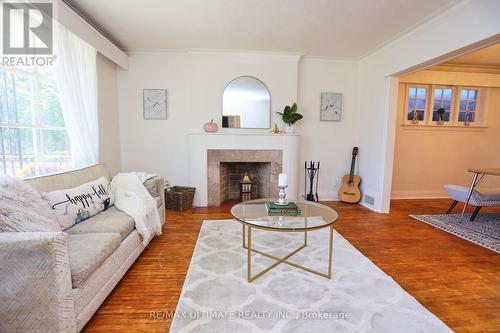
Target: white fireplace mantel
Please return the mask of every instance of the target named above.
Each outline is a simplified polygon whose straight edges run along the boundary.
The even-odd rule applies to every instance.
[[[190,186],[196,187],[196,189],[193,206],[204,207],[208,206],[208,200],[207,153],[208,150],[281,150],[283,158],[282,168],[282,172],[288,174],[288,181],[287,196],[291,198],[298,198],[299,170],[299,135],[279,134],[247,134],[219,133],[211,134],[204,133],[200,134],[188,134],[189,163],[189,180]]]

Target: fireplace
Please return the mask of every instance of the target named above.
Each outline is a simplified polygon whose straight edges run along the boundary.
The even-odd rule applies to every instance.
[[[230,200],[240,200],[240,184],[246,174],[252,183],[252,199],[263,198],[269,197],[270,192],[271,162],[220,162],[220,203]]]
[[[278,174],[282,172],[288,175],[288,187],[286,191],[288,198],[294,198],[298,196],[300,166],[299,159],[299,147],[300,139],[298,135],[259,133],[251,133],[243,130],[237,133],[193,133],[188,135],[188,185],[196,188],[193,205],[199,207],[220,206],[220,162],[262,162],[271,163],[270,188],[270,197],[277,196]]]
[[[207,172],[208,194],[208,206],[220,206],[220,204],[228,200],[239,200],[239,186],[246,172],[253,183],[253,189],[252,198],[258,198],[273,197],[277,195],[278,176],[282,169],[282,150],[207,150],[208,164]]]

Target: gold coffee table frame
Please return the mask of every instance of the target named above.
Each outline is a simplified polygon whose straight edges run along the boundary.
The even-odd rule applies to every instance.
[[[299,200],[297,203],[303,212],[299,215],[294,215],[272,216],[272,218],[303,218],[305,223],[301,226],[287,227],[286,225],[282,226],[257,224],[254,222],[262,222],[262,220],[251,222],[252,219],[263,213],[261,207],[265,211],[265,203],[274,199],[258,199],[241,203],[234,206],[231,210],[231,214],[238,222],[242,223],[242,247],[247,250],[247,279],[250,283],[282,263],[317,275],[331,280],[333,248],[333,223],[337,220],[338,216],[334,210],[324,205],[318,203]],[[308,232],[325,228],[329,228],[329,238],[328,265],[327,272],[322,272],[288,261],[288,260],[303,249],[308,246]],[[304,240],[303,244],[283,257],[278,257],[252,247],[252,229],[257,229],[275,232],[287,232],[304,233]],[[252,276],[252,252],[253,252],[277,261],[260,272]],[[308,207],[314,207],[313,212],[315,217],[319,216],[328,220],[321,224],[308,225],[308,218],[313,216],[308,216]],[[249,215],[251,217],[243,216],[237,211],[242,209],[241,205],[263,205]],[[316,214],[322,210],[324,210],[324,214]],[[260,217],[269,217],[266,211],[266,215]]]

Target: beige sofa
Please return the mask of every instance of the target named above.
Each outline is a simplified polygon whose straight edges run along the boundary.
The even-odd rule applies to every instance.
[[[133,219],[113,206],[108,209],[62,232],[20,232],[0,233],[0,332],[77,332],[81,330],[145,248],[141,238],[135,229]],[[101,164],[61,174],[40,177],[27,180],[32,186],[42,191],[50,191],[74,187],[102,176],[111,178],[105,167]],[[156,201],[162,223],[165,223],[164,180],[158,176],[147,180],[144,184]]]

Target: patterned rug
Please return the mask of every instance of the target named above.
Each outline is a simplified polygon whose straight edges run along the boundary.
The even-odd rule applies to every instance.
[[[333,278],[329,280],[284,264],[279,265],[251,283],[247,283],[247,252],[242,248],[241,225],[235,221],[205,221],[202,226],[175,314],[170,332],[182,333],[193,332],[205,333],[288,332],[320,333],[333,332],[406,332],[451,332],[448,327],[404,290],[393,280],[357,250],[338,233],[334,233]],[[304,234],[268,232],[254,229],[252,233],[252,247],[281,257],[301,245]],[[308,246],[289,260],[321,271],[326,271],[328,250],[328,229],[309,232]],[[254,253],[252,271],[256,274],[274,261]]]
[[[470,214],[465,214],[463,220],[460,222],[460,214],[419,215],[409,215],[413,218],[431,225],[452,234],[462,238],[498,253],[500,253],[500,213],[491,213],[489,214],[479,214],[473,222],[469,221]]]

